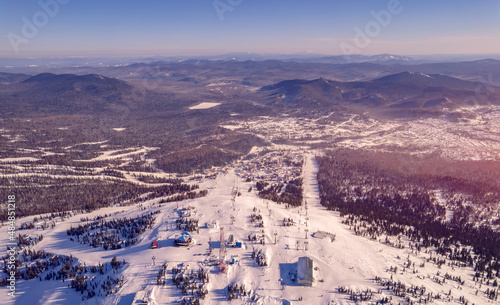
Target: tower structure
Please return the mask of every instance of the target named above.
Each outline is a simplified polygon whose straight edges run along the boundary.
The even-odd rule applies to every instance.
[[[219,261],[219,271],[222,273],[227,273],[226,256],[226,250],[224,234],[224,229],[222,226],[220,229],[220,242]]]

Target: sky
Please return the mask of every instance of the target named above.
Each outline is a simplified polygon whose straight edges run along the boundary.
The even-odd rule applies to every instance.
[[[336,0],[303,1],[299,0],[123,0],[0,0],[0,57],[39,57],[106,56],[112,57],[133,56],[211,55],[238,52],[285,54],[307,53],[330,54],[363,54],[367,55],[387,53],[403,55],[447,54],[500,54],[500,1],[496,0]]]

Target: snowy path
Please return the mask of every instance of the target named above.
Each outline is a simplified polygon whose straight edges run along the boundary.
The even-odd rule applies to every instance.
[[[346,225],[342,224],[338,212],[329,211],[320,204],[320,200],[317,177],[318,167],[315,157],[309,154],[305,158],[303,169],[304,196],[308,206],[307,212],[310,225],[309,234],[319,231],[324,231],[337,235],[333,243],[326,239],[320,239],[310,238],[311,251],[307,255],[316,254],[315,260],[319,263],[321,271],[325,275],[324,283],[319,283],[333,289],[342,286],[348,286],[359,289],[370,288],[374,289],[375,285],[371,280],[375,275],[383,273],[391,256],[389,251],[383,251],[386,247],[381,244],[353,234]],[[325,297],[323,302],[327,303],[329,297]],[[328,270],[321,270],[323,268]]]
[[[317,177],[318,170],[318,166],[315,157],[309,154],[305,158],[305,162],[303,167],[304,185],[304,197],[307,202],[309,206],[314,206],[312,207],[318,208],[322,207],[320,203],[319,191]]]

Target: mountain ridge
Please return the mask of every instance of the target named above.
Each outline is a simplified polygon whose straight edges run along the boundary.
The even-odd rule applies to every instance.
[[[342,82],[321,78],[310,80],[299,79],[282,81],[275,84],[261,87],[260,92],[264,93],[274,105],[278,105],[281,100],[289,106],[293,105],[300,107],[327,107],[339,103],[381,107],[426,108],[454,107],[473,106],[469,103],[475,98],[480,105],[500,105],[500,96],[497,91],[487,95],[477,95],[475,90],[482,83],[471,81],[467,81],[452,77],[439,74],[428,74],[406,71],[374,79],[370,81]]]

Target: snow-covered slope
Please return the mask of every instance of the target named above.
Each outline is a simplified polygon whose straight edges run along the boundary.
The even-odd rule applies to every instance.
[[[336,212],[329,211],[320,205],[317,178],[318,166],[312,153],[307,153],[303,167],[304,196],[308,207],[291,208],[258,198],[254,190],[248,192],[255,182],[246,182],[235,173],[240,170],[236,168],[201,183],[199,188],[209,190],[208,196],[176,203],[159,204],[159,198],[134,206],[105,208],[85,215],[80,214],[56,223],[54,228],[42,231],[24,230],[19,233],[44,234],[43,240],[32,248],[56,254],[71,255],[87,265],[94,265],[111,261],[114,256],[127,262],[125,266],[116,272],[116,276],[124,276],[125,280],[118,293],[105,297],[98,296],[82,301],[80,293],[68,287],[68,282],[55,281],[19,280],[17,297],[13,299],[8,296],[5,288],[0,296],[0,304],[131,304],[137,292],[144,292],[156,286],[152,293],[157,304],[174,304],[182,300],[181,290],[172,284],[171,268],[188,263],[192,271],[202,267],[209,272],[208,294],[201,304],[228,304],[226,290],[228,285],[244,285],[247,295],[232,301],[231,304],[264,304],[282,304],[283,300],[305,304],[354,304],[349,295],[339,292],[339,287],[359,292],[370,289],[374,294],[371,302],[391,296],[394,303],[406,302],[376,282],[375,277],[398,280],[407,285],[425,286],[428,292],[442,295],[443,300],[434,300],[435,304],[456,303],[461,296],[476,304],[487,304],[487,299],[483,295],[474,295],[477,288],[472,280],[473,269],[469,268],[455,268],[444,265],[440,269],[426,260],[433,254],[397,248],[387,245],[380,240],[371,240],[354,234]],[[130,218],[156,210],[160,211],[152,228],[142,234],[139,244],[111,251],[71,241],[65,231],[82,223],[80,218],[109,214],[107,219]],[[204,263],[208,259],[210,239],[214,255],[218,255],[220,231],[210,225],[215,221],[224,229],[226,241],[231,234],[244,244],[242,248],[228,247],[226,260],[237,254],[240,261],[228,266],[228,274],[220,274],[218,266],[209,266]],[[200,231],[191,233],[195,241],[190,247],[175,247],[173,241],[183,232],[175,228],[181,208],[192,206],[192,218],[199,219]],[[298,286],[292,278],[296,271],[297,259],[302,256],[309,256],[314,262],[315,284],[311,287]],[[268,266],[261,268],[252,257],[252,250],[261,250],[266,253]],[[464,286],[450,280],[444,283],[437,283],[436,278],[441,279],[445,273],[467,279]],[[163,263],[167,264],[166,286],[157,286],[156,279]],[[252,234],[262,235],[265,244],[250,242],[247,237]],[[424,267],[401,272],[408,260]],[[251,219],[252,214],[261,215],[264,226],[259,228]],[[336,239],[312,237],[316,231],[329,233]],[[283,218],[292,218],[295,225],[283,226]],[[158,249],[151,249],[150,245],[153,240],[158,240]],[[450,292],[452,299],[448,302],[443,296]],[[4,225],[1,229],[2,236],[8,236]],[[400,271],[390,272],[396,265]],[[234,190],[240,191],[241,195],[236,196]],[[17,221],[21,223],[33,217]]]

